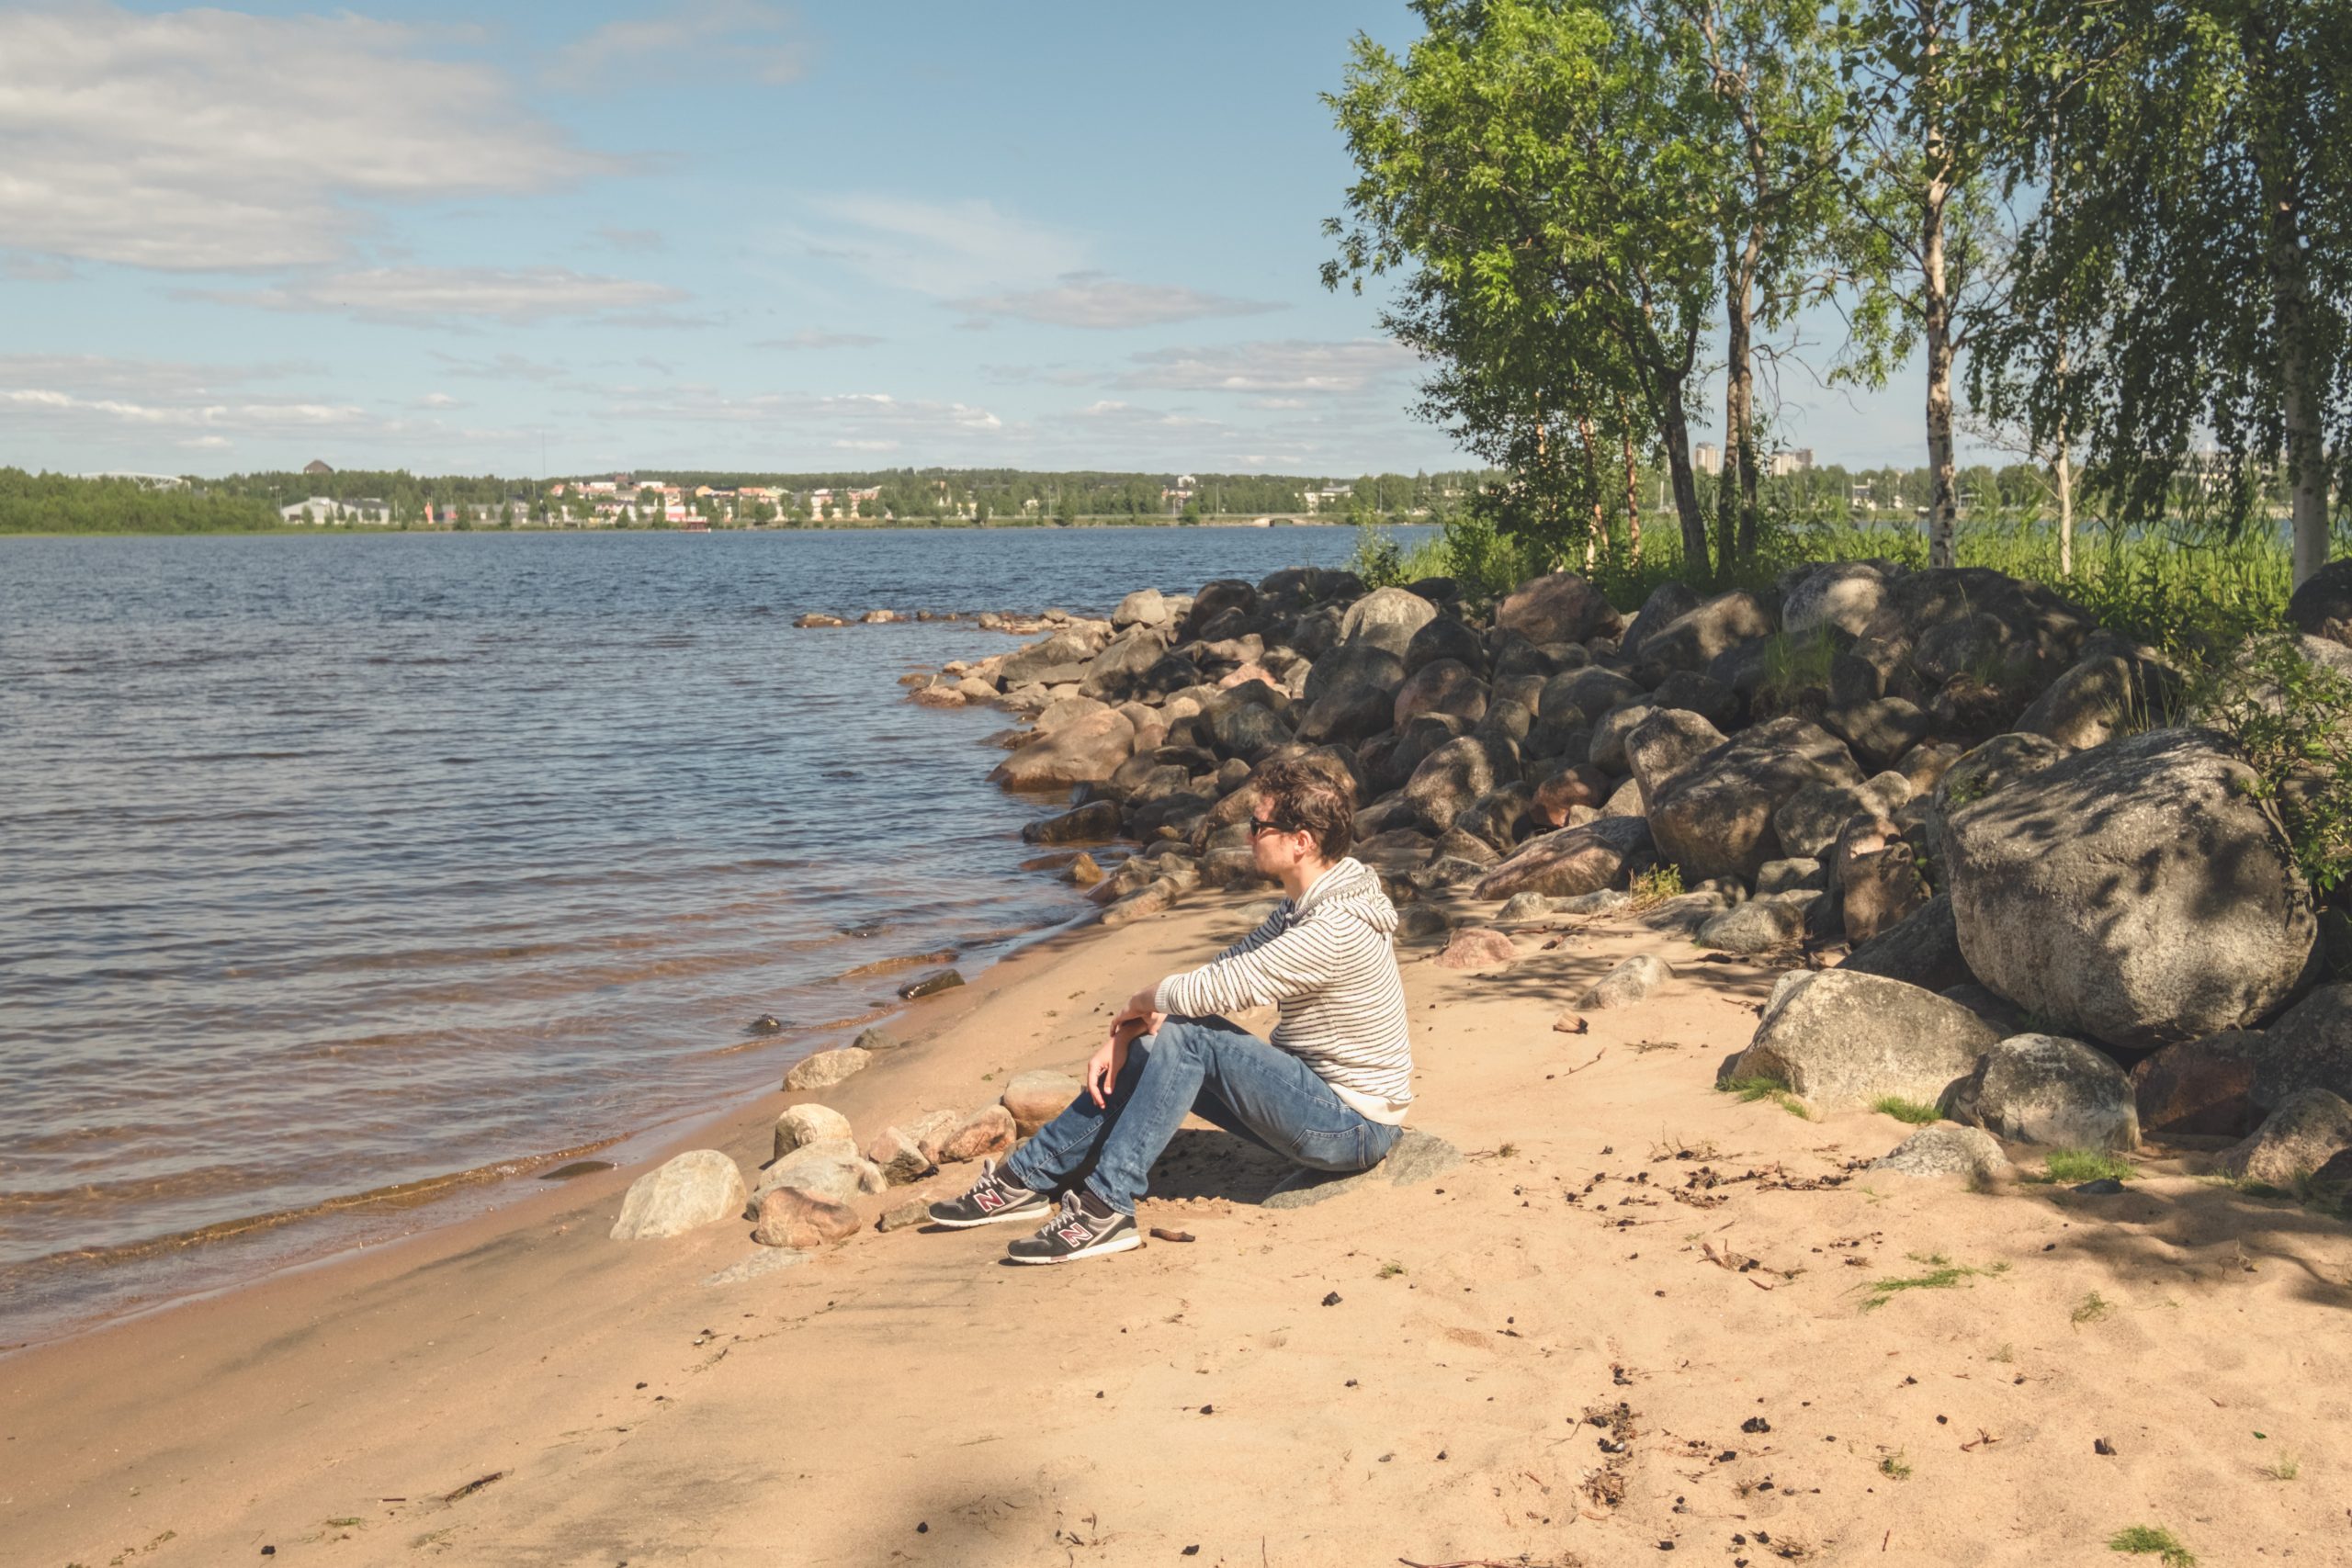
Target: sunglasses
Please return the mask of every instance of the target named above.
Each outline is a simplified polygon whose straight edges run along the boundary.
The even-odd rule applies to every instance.
[[[1279,819],[1260,819],[1253,816],[1250,820],[1250,835],[1252,840],[1268,831],[1291,832],[1303,830],[1302,826]]]

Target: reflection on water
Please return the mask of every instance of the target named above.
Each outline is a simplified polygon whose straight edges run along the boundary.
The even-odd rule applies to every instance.
[[[887,960],[952,949],[968,973],[1017,932],[1068,917],[1078,901],[1046,874],[1019,872],[1018,826],[1039,808],[985,784],[994,710],[930,711],[903,702],[898,674],[1012,646],[961,623],[794,631],[803,610],[1106,608],[1126,591],[1345,560],[1345,529],[0,541],[0,1347],[94,1312],[217,1285],[288,1258],[389,1233],[468,1175],[530,1170],[774,1081],[783,1065],[893,1004]],[[747,1039],[762,1012],[786,1027]]]

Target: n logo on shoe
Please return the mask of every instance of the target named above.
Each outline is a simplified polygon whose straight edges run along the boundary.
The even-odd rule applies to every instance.
[[[985,1213],[1004,1205],[1005,1200],[1001,1194],[992,1190],[984,1190],[974,1194],[974,1201],[977,1206]]]
[[[1092,1239],[1091,1231],[1082,1223],[1074,1223],[1061,1228],[1057,1234],[1070,1247],[1082,1247]]]

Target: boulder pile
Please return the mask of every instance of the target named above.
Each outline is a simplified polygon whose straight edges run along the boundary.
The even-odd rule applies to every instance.
[[[1671,581],[1628,607],[1569,571],[1532,579],[1490,605],[1446,578],[1373,590],[1350,572],[1307,568],[1203,584],[1191,597],[1139,590],[1108,619],[1059,618],[1026,647],[909,679],[915,701],[996,704],[1024,721],[1000,735],[1001,784],[1063,797],[1028,835],[1041,844],[1131,845],[1131,855],[1087,890],[1114,922],[1165,908],[1195,887],[1257,885],[1247,829],[1255,772],[1275,758],[1306,759],[1353,795],[1359,850],[1400,905],[1447,904],[1405,930],[1504,963],[1495,923],[1611,908],[1727,951],[1837,963],[1834,980],[1769,1009],[1744,1069],[1849,1105],[1891,1095],[1929,1101],[1997,1135],[2128,1148],[2140,1135],[2218,1128],[2244,1137],[2302,1089],[2352,1096],[2352,1008],[2322,987],[2322,912],[2245,761],[2220,732],[2169,725],[2183,675],[2048,587],[1990,570],[1848,561],[1794,567],[1768,590],[1709,593]],[[2352,627],[2343,571],[2295,604],[2307,655],[2340,664]],[[1689,896],[1657,901],[1669,868]]]

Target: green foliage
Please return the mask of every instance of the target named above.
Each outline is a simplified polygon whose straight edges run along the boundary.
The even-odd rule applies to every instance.
[[[1716,1087],[1721,1091],[1734,1095],[1745,1104],[1769,1100],[1802,1120],[1812,1120],[1812,1112],[1800,1098],[1794,1095],[1785,1080],[1769,1076],[1736,1077],[1720,1080]]]
[[[267,531],[281,526],[275,508],[216,487],[190,485],[157,489],[131,479],[79,478],[53,473],[32,474],[17,468],[0,468],[0,534],[171,534]]]
[[[1398,586],[1414,580],[1406,575],[1406,553],[1388,532],[1375,525],[1361,525],[1349,567],[1369,588]]]
[[[1669,863],[1653,866],[1633,877],[1628,888],[1638,905],[1651,905],[1683,895],[1685,889],[1679,866]]]
[[[2108,1152],[2089,1149],[2063,1149],[2053,1151],[2046,1156],[2044,1163],[2045,1179],[2053,1182],[2073,1184],[2108,1179],[2128,1180],[2136,1179],[2140,1172],[2128,1160]]]
[[[1872,1110],[1913,1125],[1923,1125],[1940,1120],[1940,1113],[1933,1104],[1890,1095],[1879,1098],[1872,1104]]]
[[[1913,1467],[1908,1463],[1905,1451],[1900,1450],[1881,1458],[1878,1466],[1880,1472],[1892,1480],[1909,1480],[1913,1473]]]
[[[2158,1556],[2164,1568],[2195,1568],[2197,1559],[2181,1541],[2167,1529],[2160,1527],[2135,1525],[2120,1530],[2109,1540],[2110,1550],[2119,1553]]]
[[[2112,1314],[2112,1305],[2095,1291],[2087,1293],[2070,1314],[2070,1321],[2076,1325],[2102,1321]]]
[[[2236,740],[2255,773],[2251,793],[2275,806],[2305,880],[2323,897],[2333,892],[2352,870],[2352,679],[2307,659],[2293,635],[2278,632],[2256,639],[2242,658],[2213,673],[2196,705],[2207,720]]]

